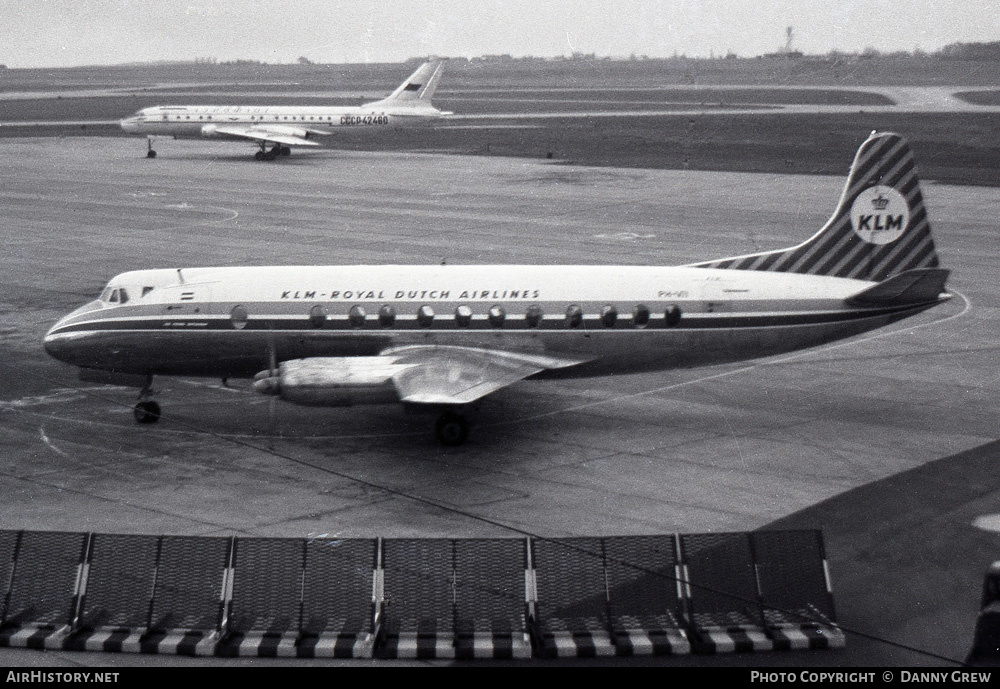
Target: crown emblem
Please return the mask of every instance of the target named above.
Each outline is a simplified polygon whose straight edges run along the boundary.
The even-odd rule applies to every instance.
[[[884,195],[880,193],[876,198],[871,200],[872,207],[876,210],[883,210],[889,205],[889,201]]]

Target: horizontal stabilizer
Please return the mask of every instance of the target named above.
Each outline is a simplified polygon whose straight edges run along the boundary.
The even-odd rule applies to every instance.
[[[903,305],[938,301],[945,290],[945,283],[950,271],[946,269],[936,268],[923,268],[905,271],[879,283],[847,299],[848,304],[854,306],[872,306]]]

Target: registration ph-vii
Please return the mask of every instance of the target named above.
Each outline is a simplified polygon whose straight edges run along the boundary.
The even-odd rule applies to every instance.
[[[118,682],[119,672],[60,672],[38,671],[8,671],[5,682],[10,683],[22,682],[27,683],[88,683],[92,682],[101,683],[113,683]]]
[[[751,671],[750,682],[800,682],[809,683],[842,682],[860,683],[881,681],[888,683],[895,681],[907,683],[930,683],[937,682],[970,683],[991,682],[991,672],[973,672],[961,670],[947,671],[913,671],[903,670],[896,672],[890,671],[880,672],[829,672],[804,670],[797,672],[773,672]]]

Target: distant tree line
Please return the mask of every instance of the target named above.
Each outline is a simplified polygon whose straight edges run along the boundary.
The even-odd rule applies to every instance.
[[[996,61],[1000,60],[1000,41],[996,41],[985,43],[953,43],[942,48],[937,54],[944,58],[951,59],[981,61]]]
[[[771,58],[792,59],[824,59],[837,61],[846,60],[885,58],[938,58],[952,60],[981,61],[1000,61],[1000,41],[984,43],[953,43],[933,52],[926,52],[918,48],[911,51],[902,50],[890,52],[883,52],[869,46],[858,52],[848,52],[834,49],[823,55],[807,55],[797,50],[791,50],[761,55],[751,59]],[[690,58],[683,54],[675,54],[671,57],[654,57],[633,54],[617,58],[576,51],[569,56],[542,57],[530,56],[515,57],[510,54],[490,54],[468,58],[474,62],[514,62],[605,61],[626,59],[630,61],[656,61],[712,59],[738,60],[742,58],[731,51],[717,55],[713,52],[711,58]],[[256,60],[244,59],[220,61],[212,56],[194,59],[195,64],[250,65],[267,65],[268,63]],[[302,65],[322,64],[303,56],[296,59],[296,63]],[[154,63],[136,63],[141,64],[183,64],[189,61],[159,61]],[[429,57],[412,57],[407,62],[419,62]],[[0,65],[0,69],[4,69],[6,65]]]

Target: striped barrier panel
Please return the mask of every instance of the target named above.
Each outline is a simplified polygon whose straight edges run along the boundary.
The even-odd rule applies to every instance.
[[[407,658],[498,658],[618,656],[834,648],[845,645],[843,632],[837,627],[820,531],[803,531],[553,539],[300,539],[150,536],[0,531],[0,646],[94,651],[266,657]]]

